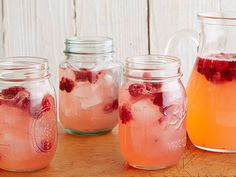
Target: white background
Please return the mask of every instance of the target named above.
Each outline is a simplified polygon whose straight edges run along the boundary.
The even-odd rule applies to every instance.
[[[150,54],[162,53],[168,38],[178,30],[185,28],[198,29],[198,24],[196,16],[198,12],[228,10],[236,10],[236,0],[0,0],[0,25],[1,29],[0,38],[0,56],[13,56],[26,55],[46,57],[49,60],[54,84],[56,83],[58,65],[63,60],[64,38],[76,35],[96,35],[109,36],[113,38],[116,52],[116,59],[123,60],[129,56],[152,53]],[[184,73],[184,83],[186,81],[196,55],[196,48],[190,41],[182,41],[174,53],[182,59],[182,69]]]

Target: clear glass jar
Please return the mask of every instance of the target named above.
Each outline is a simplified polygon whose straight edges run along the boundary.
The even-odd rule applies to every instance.
[[[124,73],[125,81],[120,91],[119,100],[119,112],[120,116],[119,123],[119,139],[121,151],[128,164],[136,168],[151,170],[164,168],[176,164],[183,153],[186,143],[185,114],[186,116],[186,95],[185,90],[181,82],[180,62],[178,58],[169,56],[155,55],[148,55],[146,56],[137,56],[129,58],[126,61]]]
[[[57,144],[57,132],[56,109],[56,102],[54,90],[49,80],[48,63],[46,59],[33,57],[14,57],[0,60],[0,141],[0,168],[9,171],[34,171],[46,167],[54,156]]]
[[[112,39],[104,37],[74,37],[66,39],[66,47],[65,54],[67,58],[60,64],[59,75],[60,88],[59,95],[60,102],[59,109],[60,121],[67,131],[69,133],[81,135],[92,135],[103,134],[112,130],[117,125],[118,119],[118,92],[121,79],[121,65],[113,60],[113,48]]]

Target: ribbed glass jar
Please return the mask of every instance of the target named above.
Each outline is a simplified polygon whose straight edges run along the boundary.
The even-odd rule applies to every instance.
[[[60,101],[59,110],[60,120],[62,124],[69,133],[81,135],[92,135],[103,134],[112,130],[117,125],[118,119],[118,92],[121,80],[121,65],[113,59],[113,46],[112,39],[105,37],[74,37],[66,39],[66,51],[65,49],[66,60],[60,64],[59,75],[59,89],[60,87],[59,96]]]
[[[48,63],[46,59],[34,57],[15,57],[11,58],[0,59],[0,139],[0,168],[5,170],[22,172],[23,171],[34,171],[46,167],[54,156],[57,144],[57,132],[56,109],[56,102],[54,90],[49,80]]]
[[[186,143],[185,115],[186,113],[186,95],[185,90],[181,82],[180,62],[178,58],[169,56],[155,55],[148,55],[146,56],[137,56],[129,58],[126,60],[124,73],[125,81],[120,91],[119,100],[119,113],[120,117],[119,122],[119,139],[121,151],[128,164],[136,168],[151,170],[163,168],[176,164],[183,153]]]

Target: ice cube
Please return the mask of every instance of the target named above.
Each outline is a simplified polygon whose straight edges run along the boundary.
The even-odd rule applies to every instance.
[[[140,123],[149,123],[147,122],[153,123],[157,121],[157,120],[163,116],[163,115],[160,111],[158,106],[154,105],[150,99],[148,98],[142,98],[133,104],[131,110],[132,108],[132,113],[134,120]]]
[[[80,102],[82,110],[83,109],[87,109],[98,104],[102,103],[103,101],[103,92],[102,87],[96,84],[92,84],[88,83],[83,85],[77,87],[77,88],[73,90],[73,95],[75,95],[78,99]]]
[[[87,109],[93,106],[95,106],[103,102],[102,98],[98,95],[95,95],[90,98],[81,99],[81,108],[83,109]]]
[[[79,85],[73,90],[72,94],[76,96],[76,97],[83,98],[90,98],[91,94],[94,94],[92,93],[96,92],[97,88],[97,84],[84,83],[86,84]]]

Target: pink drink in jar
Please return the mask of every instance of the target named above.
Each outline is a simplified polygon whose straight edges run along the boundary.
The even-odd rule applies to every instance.
[[[67,49],[65,50],[71,53],[66,53],[68,56],[67,60],[60,65],[59,74],[60,81],[59,85],[60,91],[59,90],[60,106],[60,120],[62,124],[69,133],[84,135],[91,135],[102,134],[110,131],[117,125],[118,111],[118,93],[120,81],[120,77],[121,69],[120,65],[112,60],[112,54],[111,56],[112,49],[110,45],[112,41],[108,38],[91,39],[91,40],[80,38],[72,39],[67,40]],[[97,45],[98,49],[94,51],[92,50],[87,51],[86,47],[81,51],[84,46],[84,44],[89,41],[91,46],[95,45],[99,40],[101,47],[109,48],[102,55],[97,53],[101,49]],[[71,48],[68,48],[69,45],[76,40],[82,44],[77,46],[79,51],[71,51]]]
[[[179,62],[177,58],[166,56],[142,56],[130,58],[126,61],[125,72],[126,80],[121,89],[119,97],[119,111],[120,115],[119,124],[119,138],[121,151],[128,164],[134,167],[142,169],[158,169],[167,167],[176,164],[183,153],[186,143],[185,115],[186,111],[186,97],[184,87],[179,79],[181,74],[179,72]]]
[[[21,57],[17,58],[8,58],[4,61],[0,61],[0,71],[3,73],[0,77],[1,86],[0,95],[0,168],[5,170],[21,172],[22,171],[34,171],[46,167],[54,156],[56,150],[57,138],[56,104],[55,95],[54,91],[48,79],[48,69],[47,60],[39,58]]]

